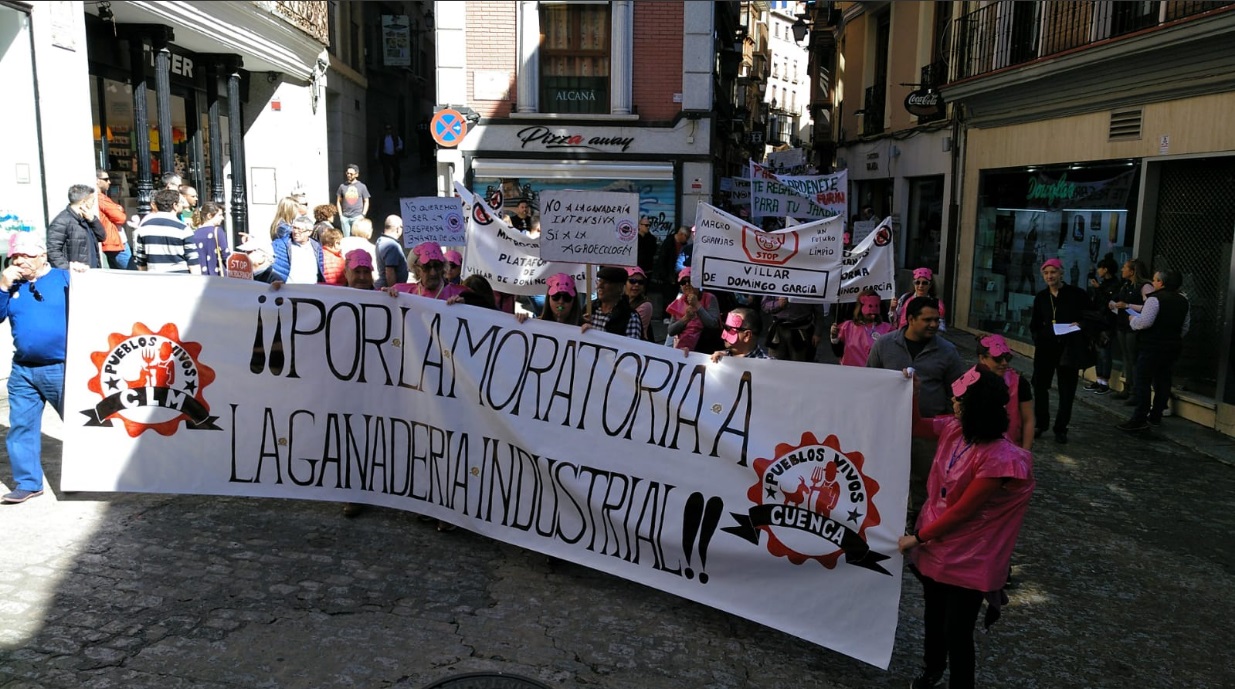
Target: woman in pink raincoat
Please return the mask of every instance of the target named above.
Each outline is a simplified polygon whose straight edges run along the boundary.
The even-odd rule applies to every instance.
[[[914,435],[938,438],[938,445],[928,482],[928,496],[918,519],[916,532],[899,538],[900,551],[910,551],[911,569],[923,585],[925,608],[924,670],[910,685],[915,689],[928,689],[939,684],[945,669],[950,667],[949,689],[971,689],[974,685],[974,625],[983,600],[988,600],[987,627],[997,619],[1011,556],[1035,483],[1032,471],[1032,455],[1006,438],[1008,391],[1001,377],[989,371],[973,367],[952,384],[954,417],[918,418],[915,401]]]
[[[851,320],[831,326],[830,337],[833,351],[838,357],[841,365],[865,367],[868,356],[876,339],[896,329],[894,325],[883,320],[881,313],[881,300],[877,293],[870,288],[865,288],[857,297],[857,307]]]

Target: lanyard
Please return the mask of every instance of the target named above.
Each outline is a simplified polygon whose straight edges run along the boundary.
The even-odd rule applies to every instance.
[[[969,451],[973,444],[972,442],[967,442],[963,448],[958,451],[954,449],[946,468],[949,473],[953,466],[960,457],[964,456],[965,453]]]

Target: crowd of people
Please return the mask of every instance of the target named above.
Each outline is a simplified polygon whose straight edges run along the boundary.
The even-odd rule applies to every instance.
[[[983,601],[988,601],[987,625],[998,616],[1015,542],[1034,487],[1032,445],[1050,428],[1057,443],[1065,444],[1080,372],[1094,364],[1096,377],[1087,390],[1100,396],[1115,391],[1133,410],[1120,429],[1135,434],[1161,422],[1170,394],[1171,374],[1191,319],[1178,272],[1165,269],[1150,275],[1140,260],[1128,260],[1120,269],[1109,255],[1099,263],[1088,289],[1064,283],[1061,261],[1051,257],[1040,266],[1043,287],[1033,299],[1033,375],[1028,385],[1010,365],[1014,351],[1000,334],[982,334],[975,341],[978,365],[966,368],[955,345],[944,337],[944,311],[929,267],[913,269],[913,290],[886,302],[872,289],[860,292],[849,316],[837,308],[827,334],[840,365],[901,370],[914,384],[907,535],[899,542],[924,590],[925,604],[924,668],[912,687],[935,687],[949,668],[952,689],[974,686],[973,629]],[[599,266],[592,295],[567,272],[550,276],[543,296],[521,301],[495,290],[481,275],[464,275],[464,256],[429,240],[404,250],[402,218],[389,215],[376,239],[368,212],[370,196],[351,165],[334,201],[310,208],[302,192],[281,199],[268,232],[242,236],[237,250],[248,253],[254,279],[273,284],[322,284],[416,296],[510,312],[523,322],[532,317],[586,331],[592,329],[708,355],[717,363],[734,358],[814,361],[828,316],[822,307],[781,298],[712,293],[691,284],[692,229],[683,227],[658,242],[645,219],[639,223],[638,266]],[[0,277],[0,321],[10,320],[16,349],[8,387],[12,423],[6,441],[16,487],[1,500],[16,505],[43,494],[39,420],[48,403],[63,416],[63,383],[70,273],[103,268],[217,276],[224,273],[230,251],[222,208],[166,174],[146,216],[132,221],[108,195],[109,175],[100,169],[95,187],[74,184],[68,191],[68,206],[49,223],[46,241],[29,231],[11,235],[8,263]],[[537,228],[524,200],[508,218],[510,226],[531,233]],[[1112,377],[1114,347],[1124,363],[1122,385]],[[1049,389],[1059,392],[1056,413],[1052,420]],[[343,514],[354,517],[364,506],[348,503]]]

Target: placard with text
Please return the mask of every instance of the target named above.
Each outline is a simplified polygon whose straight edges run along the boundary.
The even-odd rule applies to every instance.
[[[637,266],[639,199],[638,194],[617,192],[555,190],[542,192],[540,199],[541,258],[545,260],[624,266]]]

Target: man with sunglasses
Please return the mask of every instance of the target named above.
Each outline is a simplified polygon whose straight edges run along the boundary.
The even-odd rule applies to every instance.
[[[714,364],[725,356],[752,359],[768,359],[772,358],[759,343],[759,337],[762,325],[758,311],[747,307],[736,307],[728,313],[720,337],[727,347],[712,354],[711,358]]]
[[[43,494],[43,472],[41,464],[41,423],[45,404],[51,404],[63,419],[63,395],[68,313],[67,298],[69,271],[52,267],[48,262],[47,249],[43,239],[25,231],[12,233],[9,242],[10,264],[0,274],[0,323],[9,319],[15,348],[8,386],[10,424],[6,444],[15,485],[12,491],[0,497],[0,502],[11,504],[21,503]]]

